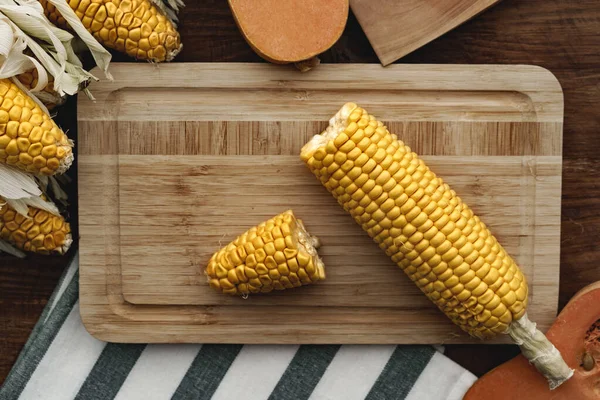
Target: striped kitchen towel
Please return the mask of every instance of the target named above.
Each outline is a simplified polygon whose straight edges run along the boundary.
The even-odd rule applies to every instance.
[[[79,313],[78,290],[78,260],[77,255],[62,278],[18,359],[0,391],[0,400],[32,399],[57,400],[80,399],[86,400],[117,399],[123,400],[184,399],[252,400],[256,399],[301,400],[305,399],[342,400],[366,399],[375,400],[394,399],[459,400],[475,380],[475,376],[450,360],[432,346],[352,345],[212,345],[192,344],[150,345],[105,343],[94,338],[83,327]]]

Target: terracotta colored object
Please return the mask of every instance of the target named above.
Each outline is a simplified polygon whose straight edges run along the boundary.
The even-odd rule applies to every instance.
[[[262,57],[270,62],[283,64],[292,63],[308,60],[329,49],[340,37],[345,27],[349,10],[349,0],[305,0],[301,1],[293,0],[229,0],[229,4],[239,29],[252,48]]]
[[[520,355],[491,371],[478,380],[467,393],[463,400],[496,400],[515,398],[531,400],[591,400],[600,398],[600,281],[583,289],[573,297],[557,318],[546,335],[560,351],[568,365],[575,370],[573,377],[555,390],[550,391],[546,381],[524,357]]]

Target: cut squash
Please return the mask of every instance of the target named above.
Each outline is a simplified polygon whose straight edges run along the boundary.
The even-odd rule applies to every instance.
[[[600,281],[583,289],[572,298],[545,335],[558,348],[567,364],[575,370],[573,377],[555,390],[550,391],[545,380],[527,360],[521,355],[492,370],[477,381],[470,389],[463,400],[493,400],[516,399],[539,400],[585,400],[600,399]]]
[[[295,63],[311,59],[329,49],[340,37],[345,27],[349,10],[349,0],[305,0],[301,1],[293,0],[229,0],[229,4],[239,29],[251,47],[262,57],[270,62],[282,64]]]

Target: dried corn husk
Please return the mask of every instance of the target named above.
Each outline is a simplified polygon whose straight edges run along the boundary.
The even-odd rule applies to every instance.
[[[155,4],[171,21],[176,27],[178,20],[177,14],[179,13],[179,9],[185,6],[183,0],[151,0],[151,2]]]
[[[40,91],[35,91],[35,96],[46,105],[46,106],[50,112],[57,106],[63,104],[66,100],[66,96],[60,96],[54,89],[54,82],[53,77],[49,74],[47,85]],[[21,74],[17,75],[17,79],[31,92],[33,87],[35,87],[38,83],[38,75],[37,70],[34,68]]]
[[[0,0],[0,78],[12,78],[15,83],[26,92],[34,94],[44,89],[48,83],[48,73],[54,78],[53,87],[59,96],[75,94],[80,88],[82,84],[97,78],[85,70],[73,47],[75,37],[70,33],[54,26],[45,16],[42,6],[36,1],[8,0]],[[64,16],[78,36],[90,50],[97,64],[105,73],[109,79],[108,67],[111,57],[110,53],[99,44],[83,26],[75,14],[64,0],[51,0],[56,7],[65,11]],[[25,87],[14,76],[33,69],[37,70],[38,82],[30,91]]]
[[[181,50],[181,39],[172,20],[167,14],[167,6],[160,2],[158,7],[152,0],[93,0],[69,0],[69,6],[80,19],[84,27],[105,47],[124,53],[139,60],[144,60],[152,62],[163,62],[172,60]],[[52,4],[54,0],[39,0],[49,20],[58,26],[67,29],[71,28],[58,8]],[[176,15],[173,10],[170,16]]]
[[[13,167],[4,164],[0,164],[0,209],[7,204],[16,212],[26,218],[31,218],[30,208],[42,210],[58,217],[61,217],[57,207],[53,202],[49,201],[40,188],[37,181],[32,176]],[[5,252],[20,258],[25,257],[23,252],[4,240],[0,238],[0,252]],[[47,178],[44,182],[57,182]],[[52,189],[56,193],[57,189]]]
[[[81,22],[65,0],[47,0],[59,10],[71,29],[72,33],[54,26],[46,17],[40,3],[34,0],[0,0],[0,79],[9,78],[21,89],[25,92],[48,114],[48,110],[41,101],[54,102],[62,97],[75,94],[91,80],[96,78],[84,69],[75,49],[89,49],[96,63],[105,74],[107,78],[112,79],[108,71],[111,56],[83,26]],[[0,208],[10,207],[12,215],[19,215],[19,218],[29,218],[37,212],[53,214],[63,221],[55,204],[47,199],[44,192],[49,186],[58,201],[66,203],[66,195],[54,178],[35,178],[8,165],[0,165]],[[0,250],[22,257],[21,252],[5,242],[0,241]],[[24,73],[32,74],[33,79],[25,79],[26,86],[16,77]],[[58,98],[46,98],[53,92],[47,88],[50,80]],[[92,95],[84,89],[90,97]]]
[[[0,252],[4,252],[12,255],[19,258],[23,258],[25,257],[25,253],[18,249],[14,247],[14,246],[3,240],[0,240]]]
[[[43,193],[35,179],[31,175],[11,166],[4,164],[0,164],[0,197],[5,201],[0,201],[0,206],[7,202],[18,213],[24,216],[27,216],[29,206],[41,209],[55,215],[61,215],[55,204],[42,198]]]
[[[65,174],[49,176],[36,176],[35,178],[44,193],[52,192],[52,198],[57,202],[61,204],[66,207],[68,204],[68,197],[67,193],[63,190],[61,185],[66,185],[72,182],[72,180],[69,176]]]
[[[70,224],[61,216],[52,215],[45,211],[34,207],[28,207],[28,216],[24,216],[18,213],[8,204],[4,204],[0,209],[0,238],[17,248],[28,252],[32,252],[40,254],[57,254],[61,255],[67,252],[73,242]]]

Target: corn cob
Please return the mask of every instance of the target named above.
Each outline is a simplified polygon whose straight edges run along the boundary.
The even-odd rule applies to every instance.
[[[29,207],[28,218],[16,212],[9,204],[4,204],[0,209],[0,238],[5,240],[22,250],[43,254],[55,253],[58,254],[64,254],[69,248],[72,242],[71,232],[69,223],[65,222],[63,217],[53,215],[45,211],[33,207]],[[0,204],[6,203],[0,197]]]
[[[65,100],[65,98],[61,96],[55,91],[53,86],[54,80],[52,76],[48,74],[48,84],[41,91],[36,93],[37,96],[50,111],[57,106],[63,104]],[[37,69],[34,68],[30,70],[22,73],[17,76],[17,79],[29,90],[33,89],[38,83],[38,74]]]
[[[103,46],[128,54],[134,58],[158,62],[171,61],[180,50],[181,46],[180,37],[172,21],[155,5],[149,0],[70,0],[69,4],[84,26]],[[67,28],[67,22],[54,6],[46,0],[39,0],[45,11],[46,17],[60,27]]]
[[[73,160],[72,143],[66,135],[42,109],[26,94],[12,82],[8,79],[0,79],[0,162],[17,167],[31,173],[47,176],[65,172],[70,166]]]
[[[313,173],[335,197],[338,202],[385,252],[450,319],[471,335],[482,339],[492,337],[500,333],[508,333],[526,347],[530,344],[524,339],[515,337],[522,334],[523,323],[528,322],[526,311],[528,290],[526,280],[520,269],[490,232],[486,226],[443,180],[435,175],[414,152],[371,115],[354,103],[347,103],[331,120],[328,128],[321,135],[317,135],[301,150],[301,157]],[[537,337],[532,346],[540,353],[557,351],[547,340]],[[557,364],[563,368],[557,380],[566,380],[569,370],[559,354]]]
[[[267,293],[273,290],[282,290],[305,285],[325,279],[324,265],[318,255],[316,249],[319,245],[318,239],[309,235],[300,220],[296,219],[291,210],[270,219],[247,231],[212,256],[205,271],[211,287],[225,294],[238,295],[246,295],[250,293]]]

